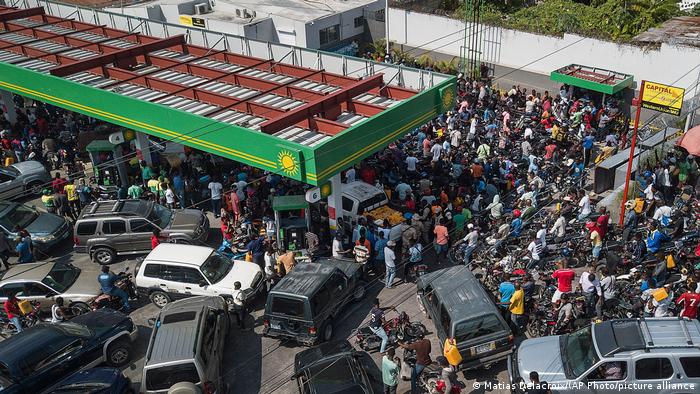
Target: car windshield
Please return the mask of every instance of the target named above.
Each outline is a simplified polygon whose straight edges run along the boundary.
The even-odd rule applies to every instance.
[[[564,365],[566,371],[570,372],[570,378],[577,378],[600,360],[595,350],[592,340],[591,326],[590,326],[563,337],[561,344],[562,348],[562,357]]]
[[[56,263],[47,275],[41,282],[60,294],[64,293],[69,288],[70,288],[77,279],[81,270],[71,265]]]
[[[9,210],[5,211],[0,218],[0,224],[6,229],[13,229],[17,226],[24,228],[34,221],[38,217],[38,213],[34,210],[28,207],[21,205],[14,205],[9,208]]]
[[[12,166],[7,166],[9,167],[4,167],[0,169],[0,173],[3,174],[7,174],[13,177],[15,177],[19,175],[21,173],[16,168]]]
[[[227,258],[214,251],[201,266],[201,271],[210,282],[211,283],[217,283],[225,277],[230,271],[233,266],[233,262]]]
[[[154,204],[154,208],[151,214],[150,220],[162,229],[167,227],[170,224],[173,214],[171,210],[165,207],[158,204]]]
[[[72,336],[87,338],[91,337],[93,334],[89,328],[84,325],[75,323],[68,322],[60,323],[61,329]]]
[[[0,391],[1,391],[8,388],[13,385],[13,381],[12,376],[7,366],[5,365],[1,365],[0,363]]]
[[[147,390],[167,390],[176,383],[181,382],[189,382],[197,384],[200,380],[199,375],[195,366],[193,363],[188,363],[184,364],[163,366],[159,368],[149,369],[146,372],[146,386]]]

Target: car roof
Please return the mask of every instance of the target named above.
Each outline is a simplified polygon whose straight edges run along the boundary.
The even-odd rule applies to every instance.
[[[162,309],[156,322],[153,335],[147,351],[145,366],[152,366],[165,363],[190,360],[195,357],[199,330],[202,317],[208,306],[217,307],[215,299],[221,299],[217,297],[200,296],[183,299],[169,304]],[[170,318],[173,322],[167,322]]]
[[[291,294],[309,297],[315,292],[336,269],[343,271],[340,265],[347,262],[339,259],[330,258],[332,259],[320,259],[315,262],[306,262],[296,265],[293,270],[282,278],[274,287],[271,292],[275,294]]]
[[[496,307],[473,273],[466,266],[460,265],[435,271],[423,276],[419,280],[419,285],[425,286],[430,285],[450,315],[453,324],[457,323],[464,317],[474,317],[497,311]]]
[[[4,212],[19,205],[18,203],[9,201],[0,201],[0,214],[4,214]]]
[[[201,266],[208,257],[214,252],[213,248],[201,246],[179,244],[161,243],[148,254],[144,260],[144,262],[153,262],[157,261],[164,262],[170,262]]]
[[[2,346],[0,346],[0,361],[9,367],[14,368],[16,364],[38,349],[49,347],[55,341],[58,336],[63,337],[67,335],[58,325],[41,323],[26,329],[22,332],[2,341]]]
[[[672,349],[697,351],[700,347],[700,321],[680,318],[646,318],[644,319],[621,319],[607,321],[594,325],[593,334],[595,338],[595,342],[601,355],[605,357],[616,355],[623,355],[638,351],[662,350],[667,352]]]
[[[44,279],[55,265],[57,263],[43,262],[37,263],[26,263],[12,266],[9,270],[4,273],[0,282],[1,285],[7,282],[18,281],[40,281]]]
[[[346,195],[354,198],[360,201],[366,200],[380,193],[383,193],[383,191],[372,185],[362,181],[354,181],[343,185],[342,189],[342,193]]]
[[[124,200],[104,200],[92,202],[83,209],[80,215],[79,219],[86,219],[101,218],[113,216],[122,217],[142,217],[150,212],[154,202],[145,200],[126,199]]]
[[[337,355],[348,353],[352,353],[354,350],[352,346],[348,340],[337,340],[335,341],[321,343],[320,345],[301,351],[295,355],[295,374],[297,374],[303,370],[313,365],[317,362],[327,357]]]

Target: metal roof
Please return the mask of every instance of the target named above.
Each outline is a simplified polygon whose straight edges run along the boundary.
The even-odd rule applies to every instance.
[[[258,42],[202,29],[191,31],[181,26],[99,10],[71,7],[70,15],[78,15],[80,20],[63,18],[65,5],[48,1],[36,7],[23,9],[0,7],[0,88],[142,132],[226,157],[317,186],[354,162],[371,154],[454,104],[454,77],[316,51],[317,61],[309,58],[309,50],[280,44]],[[192,44],[194,34],[202,34],[201,45]],[[24,7],[39,5],[36,1],[24,0]],[[327,72],[322,60],[331,66],[335,73]],[[235,39],[243,43],[234,53]],[[411,78],[411,85],[404,85],[405,76]],[[98,24],[108,19],[112,27]],[[87,23],[82,20],[94,20],[97,24]]]
[[[173,262],[192,265],[201,266],[210,255],[214,252],[213,248],[201,246],[179,244],[163,243],[159,245],[148,254],[144,260],[146,262]]]
[[[550,78],[555,81],[598,92],[608,94],[613,94],[627,87],[632,86],[634,76],[626,74],[598,68],[575,64],[571,64],[551,72]]]

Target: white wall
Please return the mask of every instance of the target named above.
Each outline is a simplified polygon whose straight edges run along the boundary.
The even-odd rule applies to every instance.
[[[498,29],[501,46],[499,56],[494,62],[500,65],[548,75],[552,71],[566,65],[574,63],[608,69],[633,75],[636,81],[647,80],[688,88],[694,86],[698,75],[697,70],[682,77],[700,61],[700,48],[662,44],[659,49],[644,49],[631,45],[625,45],[568,34],[561,38],[540,35],[505,29]],[[396,43],[414,47],[419,47],[459,57],[462,43],[464,23],[450,18],[390,8],[389,16],[390,40]]]

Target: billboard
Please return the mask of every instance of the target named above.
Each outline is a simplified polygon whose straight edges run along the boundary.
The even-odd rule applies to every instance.
[[[180,15],[179,18],[180,24],[193,27],[204,28],[206,27],[205,19],[201,18],[194,17],[189,15]]]
[[[643,93],[641,99],[642,103],[642,107],[677,116],[680,115],[683,102],[684,93],[685,89],[643,80]]]

